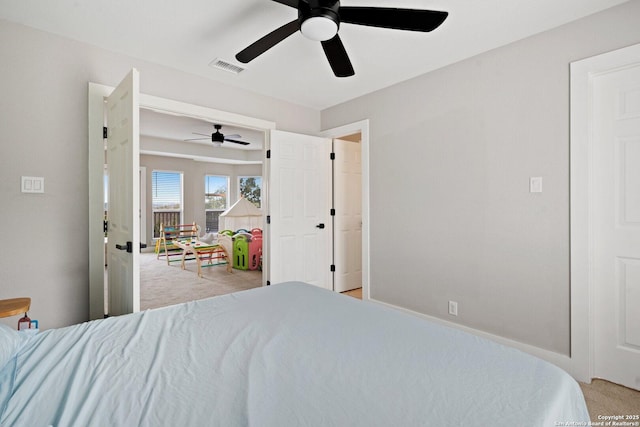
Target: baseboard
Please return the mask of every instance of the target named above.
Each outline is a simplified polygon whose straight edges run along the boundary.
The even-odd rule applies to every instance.
[[[492,341],[517,349],[534,356],[553,364],[564,370],[577,380],[581,379],[573,367],[572,359],[568,356],[506,338],[480,330],[421,313],[381,301],[369,298],[369,301],[402,311],[409,314],[449,327],[455,328]]]

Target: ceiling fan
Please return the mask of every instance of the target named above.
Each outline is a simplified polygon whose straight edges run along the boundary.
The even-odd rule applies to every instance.
[[[230,142],[243,145],[249,145],[249,142],[237,140],[236,138],[242,138],[241,135],[235,134],[226,136],[220,132],[222,125],[214,124],[215,132],[210,135],[194,132],[193,133],[197,135],[201,135],[207,138],[196,138],[186,139],[183,141],[190,141],[205,140],[210,138],[213,143],[218,145],[224,142]]]
[[[277,2],[298,9],[298,18],[278,28],[247,47],[236,55],[236,60],[246,64],[299,30],[306,37],[312,40],[320,41],[331,68],[337,77],[346,77],[355,75],[353,67],[342,42],[338,34],[338,30],[341,22],[353,24],[385,28],[425,32],[429,32],[437,28],[448,16],[448,12],[427,10],[374,7],[340,7],[340,0],[272,0]]]

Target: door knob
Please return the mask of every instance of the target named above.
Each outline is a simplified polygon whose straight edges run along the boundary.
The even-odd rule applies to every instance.
[[[315,226],[320,229],[324,229],[325,228],[325,224],[321,223]]]
[[[121,245],[117,244],[115,245],[116,249],[121,250],[125,250],[129,253],[132,253],[132,242],[127,242],[126,245]]]

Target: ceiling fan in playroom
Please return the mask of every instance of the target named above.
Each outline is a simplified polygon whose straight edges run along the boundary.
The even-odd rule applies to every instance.
[[[241,135],[236,134],[230,135],[225,135],[220,132],[222,125],[214,124],[215,131],[210,135],[194,132],[192,133],[197,135],[201,135],[205,138],[196,138],[186,139],[183,141],[190,141],[205,140],[210,139],[214,145],[219,145],[225,142],[229,142],[244,145],[249,145],[250,143],[245,141],[241,141],[236,138],[242,138]]]
[[[393,29],[425,32],[429,32],[437,28],[448,16],[448,12],[428,10],[392,8],[380,7],[355,7],[341,6],[339,0],[272,0],[277,2],[298,9],[298,18],[278,28],[247,47],[236,55],[236,59],[243,63],[248,63],[299,30],[306,37],[312,40],[320,41],[331,68],[337,77],[347,77],[355,74],[352,64],[340,38],[338,32],[341,23],[345,23]]]

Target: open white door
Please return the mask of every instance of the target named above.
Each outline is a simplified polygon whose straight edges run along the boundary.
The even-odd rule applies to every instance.
[[[288,281],[302,281],[329,289],[333,288],[331,266],[331,231],[330,211],[331,185],[331,166],[330,161],[331,139],[272,130],[270,136],[270,159],[267,166],[269,179],[268,194],[270,224],[266,225],[269,245],[269,281],[273,284]]]
[[[334,257],[335,269],[334,286],[336,292],[344,292],[362,287],[362,177],[361,144],[357,142],[335,139],[333,143],[335,157],[333,171],[334,206],[335,210],[334,223]]]
[[[594,196],[592,203],[593,232],[594,312],[594,376],[640,390],[640,293],[640,167],[640,66],[636,65],[598,75],[593,81],[593,126],[594,140],[593,173]]]
[[[116,315],[137,312],[140,306],[139,289],[140,285],[139,262],[140,233],[139,136],[139,72],[133,69],[116,88],[107,99],[107,167],[109,175],[109,204],[108,219],[109,223],[107,251],[108,269],[108,315]]]

